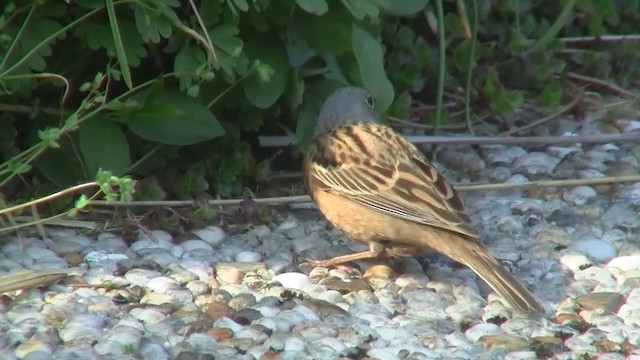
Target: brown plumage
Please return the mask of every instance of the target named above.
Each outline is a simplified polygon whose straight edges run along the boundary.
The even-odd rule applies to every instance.
[[[310,262],[318,266],[331,266],[350,261],[380,257],[411,256],[435,250],[469,267],[515,308],[526,313],[543,312],[541,305],[507,270],[503,268],[478,240],[478,234],[471,225],[464,204],[458,194],[413,145],[390,128],[378,123],[372,99],[363,89],[350,87],[338,90],[323,105],[312,143],[305,156],[304,167],[305,182],[312,198],[328,221],[352,238],[369,244],[369,251],[341,256],[330,259]]]

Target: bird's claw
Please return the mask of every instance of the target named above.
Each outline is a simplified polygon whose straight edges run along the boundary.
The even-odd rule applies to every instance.
[[[305,258],[301,265],[305,265],[311,267],[311,268],[320,267],[327,267],[326,260],[319,260],[307,258]]]

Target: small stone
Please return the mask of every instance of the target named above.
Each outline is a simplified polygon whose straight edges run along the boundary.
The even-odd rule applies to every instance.
[[[625,297],[621,294],[613,292],[595,292],[575,298],[575,302],[579,304],[582,308],[589,311],[601,309],[608,313],[613,312],[621,305]]]
[[[578,239],[572,242],[568,249],[570,249],[578,251],[586,255],[590,258],[599,263],[603,263],[613,258],[617,255],[616,249],[609,243],[599,239],[591,238],[586,238],[582,239]]]
[[[631,255],[629,256],[622,256],[611,259],[607,264],[607,268],[616,268],[623,271],[640,270],[640,255]]]
[[[319,283],[323,285],[328,289],[338,291],[342,293],[356,292],[363,290],[370,290],[371,288],[367,282],[364,279],[358,278],[344,280],[336,277],[327,277]]]
[[[170,233],[167,232],[163,230],[153,230],[151,233],[151,238],[157,241],[164,242],[172,242],[173,238]]]
[[[90,266],[95,265],[106,262],[111,261],[117,262],[121,260],[127,260],[129,259],[128,255],[116,253],[117,254],[112,253],[108,253],[104,251],[100,250],[101,251],[92,251],[88,253],[84,256],[84,261],[90,264]]]
[[[232,338],[234,333],[231,329],[227,328],[221,328],[217,327],[211,329],[207,332],[212,338],[218,342],[220,342],[224,340]]]
[[[282,360],[283,358],[280,352],[272,349],[269,349],[260,356],[259,360]]]
[[[77,252],[71,252],[64,255],[63,258],[69,265],[73,267],[78,266],[82,260],[83,258],[81,254]]]
[[[474,342],[476,342],[482,337],[488,335],[494,335],[502,332],[499,326],[491,323],[480,323],[473,326],[468,329],[464,332],[465,336],[466,336]]]
[[[290,220],[286,220],[280,224],[277,228],[276,230],[282,232],[289,230],[296,227],[300,226],[296,221]]]
[[[168,293],[172,291],[172,290],[176,290],[181,288],[176,281],[168,277],[159,276],[149,280],[144,286],[150,290],[155,292],[162,293]]]
[[[395,276],[394,271],[387,265],[374,265],[368,269],[363,276],[366,281],[372,288],[376,289],[389,288],[393,283],[392,278],[396,277]]]
[[[216,274],[218,279],[223,282],[230,284],[240,284],[241,281],[244,275],[242,271],[235,267],[231,266],[216,266]]]
[[[550,155],[559,159],[564,159],[567,155],[580,152],[580,148],[576,146],[568,147],[553,146],[549,146],[548,148],[547,146],[546,152]]]
[[[133,269],[128,271],[124,274],[124,278],[132,285],[134,285],[142,287],[146,286],[147,282],[154,278],[162,276],[160,272],[154,270],[140,269]]]
[[[500,348],[504,349],[506,352],[510,352],[517,351],[525,349],[529,347],[530,343],[527,339],[520,337],[511,335],[504,333],[498,333],[494,334],[489,334],[480,336],[477,341],[481,344],[488,350],[494,350]]]
[[[597,195],[596,191],[592,187],[586,186],[577,186],[566,191],[562,194],[562,198],[569,203],[575,205],[584,205],[590,200],[596,197]]]
[[[216,226],[209,226],[203,229],[197,229],[191,230],[192,235],[193,234],[210,245],[214,246],[218,244],[224,240],[227,236],[224,231],[220,228]]]
[[[312,284],[308,276],[302,273],[294,272],[289,272],[287,273],[282,273],[277,275],[274,280],[280,283],[283,287],[293,289],[299,290],[303,290]]]
[[[565,266],[571,270],[571,271],[576,272],[580,271],[592,265],[593,265],[593,261],[585,256],[581,254],[573,254],[569,253],[571,254],[566,254],[561,256],[559,260],[561,264]]]
[[[256,298],[253,294],[249,293],[240,293],[232,298],[228,301],[228,305],[237,311],[242,309],[247,308],[256,304]]]
[[[544,153],[540,152],[531,152],[520,157],[513,163],[515,170],[527,176],[536,175],[548,175],[552,174],[554,169],[558,164],[560,160]]]
[[[523,156],[527,154],[527,151],[521,147],[517,146],[493,145],[481,145],[480,147],[483,156],[487,162],[491,165],[510,166],[514,160]]]
[[[338,306],[331,303],[323,300],[310,298],[311,299],[303,299],[302,304],[320,314],[325,316],[340,315],[348,315],[350,314]]]
[[[42,353],[41,359],[47,359],[51,358],[53,350],[50,345],[45,342],[37,340],[33,338],[18,345],[15,350],[15,356],[20,359],[29,359],[33,358],[33,354],[38,353]],[[38,357],[35,358],[38,359]]]
[[[561,313],[556,315],[553,321],[561,325],[565,325],[581,332],[588,324],[583,318],[578,315],[574,313]]]
[[[84,248],[90,244],[90,240],[87,239],[87,243],[82,243],[74,241],[77,237],[70,239],[61,239],[51,242],[53,243],[48,244],[50,249],[56,253],[62,255],[75,252],[76,253],[80,253]]]
[[[235,255],[234,261],[244,263],[250,263],[262,261],[262,256],[260,253],[251,251],[242,251]]]
[[[257,310],[250,308],[244,308],[234,313],[231,317],[233,320],[242,325],[246,325],[250,324],[258,319],[262,318],[262,314]]]
[[[138,240],[131,244],[128,248],[132,251],[137,252],[143,249],[155,248],[159,248],[169,250],[175,245],[171,242],[167,241],[158,241],[151,239],[142,233],[141,233]]]
[[[640,182],[623,187],[616,195],[617,199],[624,200],[628,201],[631,205],[636,206],[640,205]]]
[[[213,302],[208,304],[204,307],[203,311],[208,318],[213,320],[217,320],[223,317],[230,317],[234,312],[233,308],[232,308],[226,304],[218,302]]]
[[[621,204],[614,204],[602,215],[601,220],[602,224],[608,229],[613,229],[617,227],[625,229],[634,229],[640,227],[640,219],[635,211],[630,208],[625,206]]]
[[[180,245],[184,250],[185,252],[196,251],[213,251],[213,247],[208,243],[202,240],[185,240],[187,241],[183,241]]]
[[[438,160],[444,165],[451,169],[467,172],[478,172],[486,168],[486,164],[476,151],[469,151],[469,149],[453,149],[451,150],[438,152]]]

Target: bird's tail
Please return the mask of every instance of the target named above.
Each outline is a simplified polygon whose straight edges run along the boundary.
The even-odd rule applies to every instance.
[[[464,248],[464,255],[461,257],[459,252],[456,260],[461,262],[473,270],[479,276],[495,291],[512,305],[516,309],[524,313],[544,313],[544,309],[535,297],[514,278],[512,274],[503,267],[498,262],[487,250],[476,244],[472,244],[476,246],[468,246]]]

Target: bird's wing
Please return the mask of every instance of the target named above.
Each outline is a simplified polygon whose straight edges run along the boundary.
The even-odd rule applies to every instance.
[[[308,153],[307,176],[311,177],[323,190],[384,213],[403,219],[455,232],[476,238],[477,233],[471,226],[464,204],[458,194],[436,170],[424,158],[416,148],[393,130],[384,126],[375,124],[359,124],[341,127],[316,140]]]

